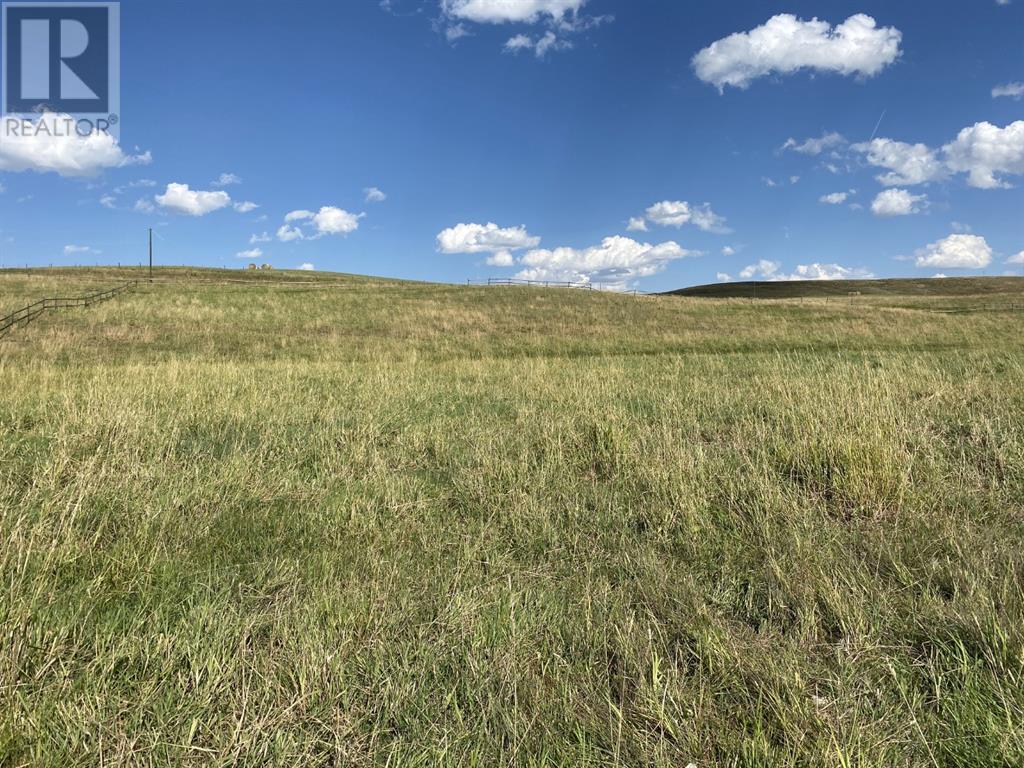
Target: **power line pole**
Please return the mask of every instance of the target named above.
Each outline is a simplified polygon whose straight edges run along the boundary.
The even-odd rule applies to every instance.
[[[153,256],[152,229],[150,227],[148,231],[149,235],[149,282],[152,283]]]

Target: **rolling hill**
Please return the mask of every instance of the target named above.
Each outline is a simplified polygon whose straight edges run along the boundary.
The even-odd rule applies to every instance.
[[[806,297],[847,296],[852,292],[867,296],[924,297],[956,297],[1014,293],[1024,294],[1024,277],[957,277],[940,279],[930,278],[905,278],[865,280],[807,281],[764,281],[736,282],[701,285],[670,291],[665,295],[672,295],[709,298],[738,298],[783,299]]]

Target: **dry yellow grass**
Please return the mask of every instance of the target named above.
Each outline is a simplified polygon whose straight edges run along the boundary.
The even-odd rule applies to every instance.
[[[0,342],[0,589],[0,628],[8,651],[0,662],[0,764],[65,765],[746,765],[1016,765],[1024,761],[1024,603],[1021,586],[1024,533],[1024,312],[986,311],[952,315],[867,301],[849,306],[627,297],[566,290],[462,288],[364,280],[241,283],[162,272],[161,281],[101,306],[49,316]],[[5,303],[25,287],[5,276],[0,285]]]

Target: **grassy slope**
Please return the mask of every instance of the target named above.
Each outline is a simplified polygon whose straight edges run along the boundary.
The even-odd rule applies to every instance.
[[[813,281],[737,282],[702,285],[671,291],[671,295],[711,298],[750,298],[777,299],[807,297],[848,297],[851,292],[857,292],[863,296],[910,298],[919,297],[966,297],[1008,294],[1021,298],[1024,293],[1024,277],[969,277],[940,279],[928,278],[912,278],[842,281]]]
[[[161,282],[105,305],[46,318],[0,342],[0,628],[7,651],[0,662],[0,764],[495,765],[1018,765],[1024,762],[1024,661],[1022,655],[1024,544],[1024,313],[989,309],[957,316],[881,305],[711,302],[672,297],[633,298],[557,289],[463,288],[290,275],[292,282],[235,283],[161,272]],[[114,274],[35,277],[47,289]],[[0,295],[22,290],[17,277],[0,276]]]

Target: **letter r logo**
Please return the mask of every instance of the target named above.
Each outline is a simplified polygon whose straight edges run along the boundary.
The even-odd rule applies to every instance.
[[[108,113],[111,109],[111,81],[115,73],[117,42],[110,32],[117,29],[118,3],[83,3],[6,2],[3,7],[4,78],[4,111],[8,113],[30,113],[43,109],[70,114]]]

